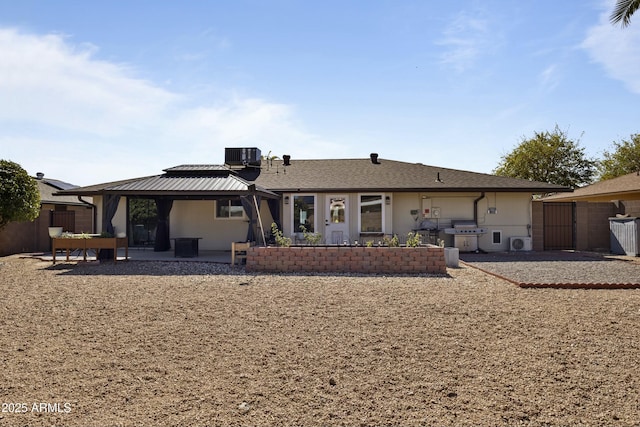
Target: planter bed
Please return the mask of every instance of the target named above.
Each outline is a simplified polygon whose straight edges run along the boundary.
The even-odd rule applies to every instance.
[[[251,247],[247,252],[247,260],[246,267],[247,271],[260,272],[290,272],[323,273],[327,272],[344,273],[393,274],[446,274],[444,248],[432,245],[417,247],[378,247],[344,246],[332,245],[334,246],[302,246],[280,247]]]

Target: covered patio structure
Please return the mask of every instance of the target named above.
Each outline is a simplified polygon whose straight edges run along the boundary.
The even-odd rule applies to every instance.
[[[271,222],[280,223],[280,210],[279,195],[256,185],[242,178],[232,169],[223,165],[183,165],[165,169],[164,174],[65,190],[58,194],[85,196],[92,196],[98,212],[97,231],[114,235],[128,235],[130,246],[139,246],[134,239],[137,215],[137,201],[150,201],[149,223],[145,226],[155,253],[171,250],[171,239],[190,237],[201,239],[201,248],[205,250],[229,250],[233,241],[246,241],[265,244]]]

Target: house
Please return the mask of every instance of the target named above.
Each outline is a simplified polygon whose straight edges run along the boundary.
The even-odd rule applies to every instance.
[[[153,245],[157,251],[170,249],[170,239],[189,236],[200,238],[200,249],[229,250],[232,242],[251,240],[260,243],[268,239],[270,224],[274,221],[282,232],[296,241],[303,239],[303,230],[321,234],[325,244],[376,242],[394,234],[403,239],[411,231],[421,232],[424,241],[458,247],[462,250],[509,251],[512,236],[529,239],[532,234],[532,195],[571,190],[565,187],[550,184],[384,159],[373,153],[368,158],[352,159],[300,160],[283,155],[283,161],[263,160],[258,148],[226,148],[224,165],[183,165],[165,169],[164,174],[61,191],[61,195],[92,196],[99,213],[96,227],[103,231],[126,231],[132,246]]]
[[[544,235],[539,239],[544,249],[566,249],[610,251],[610,231],[609,218],[617,215],[640,216],[640,172],[635,172],[615,178],[598,182],[575,190],[571,193],[565,193],[561,192],[542,198],[539,207],[534,204],[534,211],[542,210]],[[566,230],[558,233],[559,229]]]
[[[63,227],[63,231],[78,232],[91,232],[95,226],[95,213],[91,198],[72,195],[55,195],[58,191],[76,188],[77,186],[55,179],[45,178],[43,173],[37,173],[36,179],[41,201],[40,214],[34,221],[10,223],[0,231],[0,256],[24,252],[42,252],[50,250],[51,242],[48,232],[49,226]]]

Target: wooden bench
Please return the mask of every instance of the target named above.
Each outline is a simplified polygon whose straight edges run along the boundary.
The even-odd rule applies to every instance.
[[[231,262],[232,266],[236,266],[234,265],[237,258],[241,263],[243,259],[246,260],[247,256],[247,250],[252,246],[252,242],[232,242],[231,255]]]

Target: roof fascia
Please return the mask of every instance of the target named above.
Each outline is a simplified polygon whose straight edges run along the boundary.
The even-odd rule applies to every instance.
[[[175,191],[167,192],[157,191],[153,192],[145,191],[116,191],[106,190],[104,191],[90,194],[93,196],[103,196],[108,194],[113,195],[137,197],[170,197],[174,199],[217,199],[238,196],[256,195],[266,198],[278,199],[281,197],[278,194],[270,192],[265,192],[258,190],[254,192],[246,191],[220,192],[195,192]]]
[[[458,193],[463,192],[490,192],[513,193],[536,193],[569,192],[573,192],[573,189],[564,187],[550,188],[529,187],[527,188],[504,188],[488,187],[484,188],[462,187],[443,188],[423,187],[417,187],[415,188],[284,188],[272,189],[271,191],[282,193],[288,192],[311,193],[348,192],[352,193],[361,192],[392,192],[396,193],[437,192],[441,193],[454,192]]]

